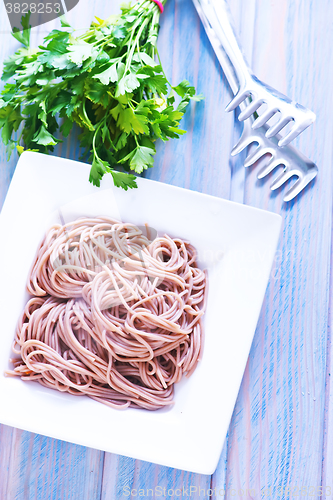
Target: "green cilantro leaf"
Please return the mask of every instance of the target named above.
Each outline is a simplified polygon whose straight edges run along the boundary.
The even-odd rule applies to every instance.
[[[140,85],[140,83],[138,79],[134,73],[130,71],[130,73],[123,76],[118,83],[115,96],[117,97],[126,93],[130,93],[134,90],[138,88]]]
[[[42,125],[38,131],[37,131],[33,137],[33,141],[37,144],[45,146],[51,145],[55,145],[59,142],[53,135],[49,133],[44,125]]]
[[[74,63],[79,66],[87,59],[93,57],[97,57],[97,51],[93,44],[88,43],[83,40],[75,40],[68,46],[69,55],[69,59]]]
[[[103,161],[99,158],[95,156],[92,165],[90,172],[89,181],[95,185],[95,186],[100,187],[100,182],[105,173],[108,172],[109,168],[109,164],[105,161]]]
[[[100,73],[94,75],[93,78],[98,79],[103,85],[107,85],[111,82],[116,82],[118,79],[117,67],[117,63],[114,63],[110,65],[110,66]]]
[[[146,65],[152,67],[157,66],[157,64],[152,57],[149,56],[146,52],[140,51],[141,52],[136,52],[133,57],[133,61],[140,63],[143,65]]]
[[[130,174],[113,170],[110,171],[114,182],[114,186],[123,188],[126,192],[127,191],[129,187],[130,189],[137,188],[136,177],[135,175]]]
[[[60,19],[61,27],[66,28],[71,28],[71,26],[66,19],[64,15],[59,17],[61,18]]]
[[[190,84],[187,80],[184,80],[181,82],[176,86],[172,87],[180,97],[184,97],[187,94],[191,96],[194,96],[195,94],[195,89]]]
[[[49,112],[51,112],[52,116],[54,116],[69,105],[72,97],[70,93],[65,91],[66,90],[63,90],[59,92],[59,93],[52,103],[52,104],[49,108]]]
[[[20,30],[16,27],[14,27],[12,33],[13,37],[21,43],[26,47],[28,48],[30,43],[30,40],[31,26],[29,23],[30,16],[30,12],[23,16],[22,16],[21,20],[21,24],[23,29],[22,31]]]
[[[108,86],[93,80],[87,80],[84,85],[85,93],[88,98],[94,103],[99,104],[106,108],[108,106],[110,98],[108,91],[109,90]]]
[[[153,166],[153,155],[155,155],[155,151],[149,147],[138,145],[134,151],[121,160],[121,163],[124,163],[129,160],[129,164],[131,169],[140,174],[145,169],[149,167]]]
[[[149,133],[149,130],[146,124],[148,120],[145,116],[137,114],[129,107],[123,109],[122,107],[118,109],[119,113],[118,115],[117,124],[119,128],[128,134],[133,131],[136,135],[139,134]]]

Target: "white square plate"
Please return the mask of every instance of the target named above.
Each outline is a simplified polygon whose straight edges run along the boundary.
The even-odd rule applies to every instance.
[[[1,275],[0,298],[1,336],[0,365],[0,422],[8,425],[86,446],[198,473],[212,474],[217,465],[238,392],[269,277],[279,236],[281,219],[279,215],[157,182],[138,178],[138,189],[126,192],[113,186],[111,176],[105,176],[100,190],[88,183],[89,165],[61,158],[26,152],[19,160],[0,218],[0,271]],[[198,250],[200,266],[207,268],[209,281],[207,307],[204,319],[205,331],[205,343],[202,359],[193,375],[177,384],[175,391],[175,403],[171,408],[155,411],[132,409],[121,411],[110,408],[89,398],[73,396],[45,388],[35,382],[24,382],[17,378],[5,377],[17,320],[27,300],[26,281],[38,244],[48,226],[51,214],[63,206],[98,192],[103,207],[107,207],[107,215],[140,225],[147,223],[158,231],[190,240]],[[83,215],[94,215],[91,203],[87,203]],[[100,210],[98,203],[93,210]]]

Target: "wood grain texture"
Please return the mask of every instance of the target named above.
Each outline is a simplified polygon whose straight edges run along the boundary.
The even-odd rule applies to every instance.
[[[205,96],[205,101],[192,105],[182,124],[188,133],[179,140],[159,145],[154,168],[147,173],[147,177],[280,213],[284,221],[280,243],[240,391],[219,465],[213,477],[193,474],[65,443],[0,425],[0,499],[126,499],[128,489],[152,490],[157,499],[156,487],[161,487],[161,498],[176,498],[167,494],[168,489],[180,489],[182,493],[178,498],[208,499],[208,488],[212,489],[214,498],[236,499],[291,498],[325,498],[318,488],[323,487],[327,499],[333,497],[333,490],[324,489],[333,485],[333,420],[331,335],[328,326],[332,320],[329,298],[333,283],[331,270],[332,186],[332,149],[333,75],[329,63],[331,50],[333,5],[329,0],[230,0],[230,7],[245,54],[258,77],[315,111],[318,122],[296,139],[295,144],[320,167],[318,180],[293,202],[284,205],[281,198],[286,186],[274,194],[268,189],[274,175],[262,181],[256,180],[259,164],[246,171],[242,164],[244,154],[230,160],[230,151],[241,131],[241,125],[223,110],[232,95],[190,0],[168,0],[161,24],[159,48],[166,71],[173,84],[187,77]],[[79,29],[87,26],[95,13],[102,17],[116,12],[120,2],[109,3],[82,1],[67,17]],[[7,162],[2,144],[0,150],[0,207],[3,202],[17,159]],[[10,39],[8,22],[2,3],[0,9],[0,63],[17,45]],[[78,159],[79,153],[76,130],[57,150],[60,156]],[[36,44],[55,22],[33,30]]]
[[[90,500],[94,498],[99,498],[101,488],[104,453],[80,446],[34,434],[5,426],[1,426],[0,462],[7,473],[1,479],[0,498],[9,500],[48,499],[52,500],[75,499]]]
[[[318,163],[321,172],[318,180],[297,199],[287,205],[282,203],[281,196],[286,187],[273,194],[268,190],[273,176],[264,181],[256,181],[259,164],[246,172],[244,203],[280,213],[284,220],[280,243],[245,374],[229,431],[226,480],[227,488],[226,498],[291,498],[295,495],[320,498],[321,486],[332,485],[332,469],[327,461],[332,444],[327,435],[325,447],[324,434],[331,428],[325,418],[325,402],[327,418],[331,418],[330,387],[326,381],[328,308],[331,242],[332,182],[331,166],[332,152],[332,129],[330,115],[333,104],[331,95],[324,94],[324,86],[331,87],[333,74],[324,59],[331,41],[326,36],[331,24],[326,14],[331,7],[327,1],[315,6],[314,2],[269,2],[257,0],[255,4],[254,39],[251,63],[258,77],[314,110],[317,115],[317,124],[295,141],[303,152]]]
[[[333,487],[332,475],[333,465],[333,395],[333,385],[332,376],[333,378],[332,341],[333,313],[333,297],[332,293],[333,281],[333,275],[332,271],[333,261],[333,253],[331,250],[330,273],[330,282],[329,286],[330,290],[328,316],[327,356],[326,378],[325,397],[324,429],[323,444],[322,478],[322,485],[326,492],[332,495]]]
[[[104,465],[103,484],[101,500],[107,500],[111,498],[128,498],[131,491],[133,496],[171,498],[193,496],[201,490],[201,497],[207,498],[206,492],[211,487],[211,480],[210,476],[197,474],[160,466],[147,462],[132,459],[107,453]],[[161,446],[163,446],[163,438],[161,438]],[[192,495],[190,495],[190,489],[192,486]]]

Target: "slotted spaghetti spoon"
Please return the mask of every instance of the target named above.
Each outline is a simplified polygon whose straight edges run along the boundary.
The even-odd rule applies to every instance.
[[[256,129],[267,123],[276,113],[281,113],[278,122],[268,126],[265,135],[269,138],[275,136],[291,121],[292,126],[289,132],[283,137],[279,137],[278,143],[280,147],[287,145],[311,124],[315,121],[315,113],[292,100],[258,79],[252,72],[244,58],[231,25],[229,10],[226,0],[192,0],[200,16],[205,18],[204,26],[209,25],[215,34],[219,42],[219,52],[224,52],[226,58],[223,67],[229,66],[235,77],[236,85],[233,90],[235,95],[231,102],[226,106],[226,111],[233,111],[241,102],[245,103],[238,119],[242,121],[250,117],[264,102],[267,107],[264,113],[252,122],[252,128]]]
[[[233,156],[239,153],[252,144],[256,143],[257,147],[249,153],[244,162],[244,166],[248,167],[252,165],[266,154],[272,155],[265,167],[262,168],[257,177],[261,179],[270,174],[273,170],[279,166],[283,168],[282,173],[276,178],[271,186],[272,191],[280,187],[292,177],[297,177],[296,181],[283,198],[285,202],[290,201],[302,191],[316,176],[318,172],[317,166],[297,149],[290,145],[283,147],[278,147],[282,139],[280,135],[270,136],[266,133],[271,129],[268,125],[261,122],[261,126],[253,129],[253,124],[258,124],[258,121],[263,115],[255,120],[251,113],[246,120],[244,117],[244,111],[248,111],[251,105],[241,101],[239,104],[244,121],[244,126],[242,134],[238,142],[232,150],[231,155]],[[234,94],[237,92],[238,88],[237,78],[230,60],[224,48],[223,43],[219,36],[221,31],[216,32],[211,23],[212,9],[208,9],[208,18],[206,6],[215,0],[193,0],[194,4],[218,59]],[[225,0],[219,0],[223,5]],[[214,24],[219,23],[216,19]]]

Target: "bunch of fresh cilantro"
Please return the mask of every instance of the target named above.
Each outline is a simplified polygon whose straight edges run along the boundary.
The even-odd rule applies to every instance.
[[[61,20],[62,30],[53,30],[44,40],[44,44],[37,49],[30,48],[30,36],[29,15],[22,18],[23,31],[13,30],[13,36],[24,45],[5,61],[2,79],[7,82],[0,96],[0,126],[9,157],[15,147],[21,152],[25,148],[42,152],[53,151],[55,145],[61,141],[55,134],[59,128],[62,135],[67,137],[75,122],[81,129],[80,144],[92,165],[89,180],[98,187],[105,173],[111,173],[115,185],[125,189],[137,187],[132,171],[139,174],[152,165],[156,139],[177,138],[185,132],[178,127],[190,99],[200,100],[201,96],[195,96],[195,89],[185,80],[175,87],[171,87],[161,65],[156,46],[159,24],[160,10],[154,2],[146,1],[121,7],[121,15],[111,17],[104,21],[98,18],[84,34],[77,36],[65,20]],[[180,102],[175,105],[175,92],[180,98]]]

